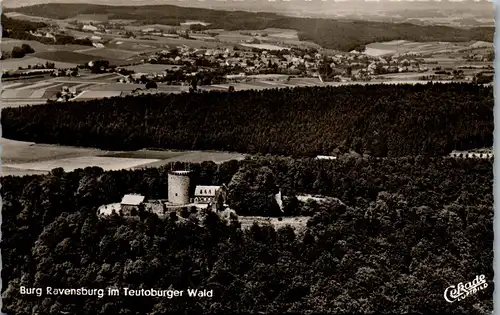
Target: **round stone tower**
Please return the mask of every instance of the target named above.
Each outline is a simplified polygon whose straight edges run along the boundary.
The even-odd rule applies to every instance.
[[[172,171],[168,173],[168,201],[171,203],[180,205],[184,204],[188,204],[190,200],[189,192],[190,184],[190,171]]]

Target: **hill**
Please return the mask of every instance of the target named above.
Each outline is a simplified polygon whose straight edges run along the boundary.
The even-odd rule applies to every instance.
[[[268,28],[276,28],[297,30],[300,40],[312,41],[326,48],[348,51],[369,43],[402,39],[416,41],[460,41],[479,40],[493,42],[494,27],[463,29],[441,26],[423,26],[406,23],[393,23],[354,21],[313,18],[306,18],[288,17],[272,13],[256,13],[240,11],[228,11],[181,7],[170,5],[153,5],[136,7],[124,6],[111,6],[84,4],[43,4],[18,8],[6,9],[6,12],[17,12],[29,15],[58,19],[67,19],[83,14],[107,14],[110,19],[123,19],[136,20],[143,24],[179,25],[187,20],[196,20],[210,23],[210,28],[230,30],[260,30]]]
[[[173,95],[148,95],[133,97],[102,99],[69,105],[63,104],[2,109],[1,121],[4,137],[17,140],[91,147],[114,150],[133,150],[147,147],[187,150],[216,150],[252,153],[310,156],[345,152],[349,150],[376,156],[443,155],[455,149],[460,150],[491,146],[493,142],[493,88],[470,84],[430,84],[424,85],[356,85],[337,87],[313,87],[273,90],[226,92],[215,92]]]
[[[71,36],[55,34],[54,38],[50,38],[43,36],[34,36],[29,32],[35,32],[39,29],[46,28],[48,25],[42,22],[36,22],[16,19],[8,17],[3,13],[1,14],[2,28],[2,38],[6,38],[37,41],[49,45],[65,45],[70,44],[88,46],[92,46],[92,42],[87,39],[76,39]]]
[[[237,220],[222,221],[211,211],[201,221],[187,213],[161,220],[155,215],[143,215],[136,221],[114,216],[99,220],[95,212],[100,205],[120,200],[124,193],[132,191],[154,197],[168,191],[165,178],[170,165],[162,169],[105,172],[95,167],[68,173],[55,170],[48,176],[2,177],[2,261],[3,313],[25,315],[36,311],[42,314],[201,314],[262,314],[309,313],[354,314],[361,310],[371,314],[459,314],[482,315],[491,314],[493,289],[493,164],[486,160],[425,159],[417,158],[325,161],[264,158],[256,161],[229,162],[217,166],[207,163],[193,165],[194,172],[205,183],[224,183],[240,171],[258,170],[268,175],[257,180],[264,184],[277,184],[295,188],[298,193],[318,191],[342,198],[345,206],[336,203],[304,205],[313,215],[302,235],[287,227],[277,229],[268,225],[242,230]],[[176,290],[195,288],[213,290],[213,298],[127,296],[121,291],[119,296],[70,296],[58,295],[28,296],[20,294],[20,286],[40,288],[118,288]],[[488,287],[457,303],[447,303],[442,292],[451,285],[473,280],[474,275],[485,275]],[[266,205],[255,202],[255,208],[266,211]]]

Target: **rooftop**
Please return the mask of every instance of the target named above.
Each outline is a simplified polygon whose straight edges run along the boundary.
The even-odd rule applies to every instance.
[[[218,190],[222,187],[220,186],[204,186],[198,185],[200,186],[196,186],[195,191],[195,196],[215,196],[217,190]]]
[[[177,175],[186,175],[190,174],[190,171],[184,170],[182,171],[171,171],[172,174]]]
[[[145,197],[141,195],[138,195],[130,194],[124,196],[121,202],[122,205],[138,205],[142,203],[143,202]]]

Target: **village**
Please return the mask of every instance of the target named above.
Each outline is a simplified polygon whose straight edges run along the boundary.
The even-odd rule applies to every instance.
[[[179,26],[159,25],[131,25],[118,20],[110,20],[107,15],[89,14],[55,22],[46,27],[30,32],[30,36],[48,41],[63,38],[69,42],[88,45],[73,51],[52,52],[49,46],[22,44],[23,48],[16,46],[10,51],[2,51],[2,69],[5,87],[2,97],[8,104],[26,103],[41,104],[51,101],[62,102],[151,93],[176,93],[219,90],[238,90],[367,83],[424,83],[430,81],[491,83],[493,68],[490,63],[493,57],[490,43],[481,42],[459,43],[419,43],[407,41],[397,41],[370,44],[348,52],[344,52],[327,49],[297,39],[297,34],[290,30],[272,29],[257,31],[229,31],[210,29],[208,24],[202,21],[187,21]]]

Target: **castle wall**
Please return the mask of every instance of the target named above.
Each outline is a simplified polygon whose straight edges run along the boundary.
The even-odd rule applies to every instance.
[[[189,192],[190,182],[189,174],[181,173],[177,173],[173,172],[168,174],[168,200],[170,203],[182,205],[183,204],[189,204],[190,200]]]

